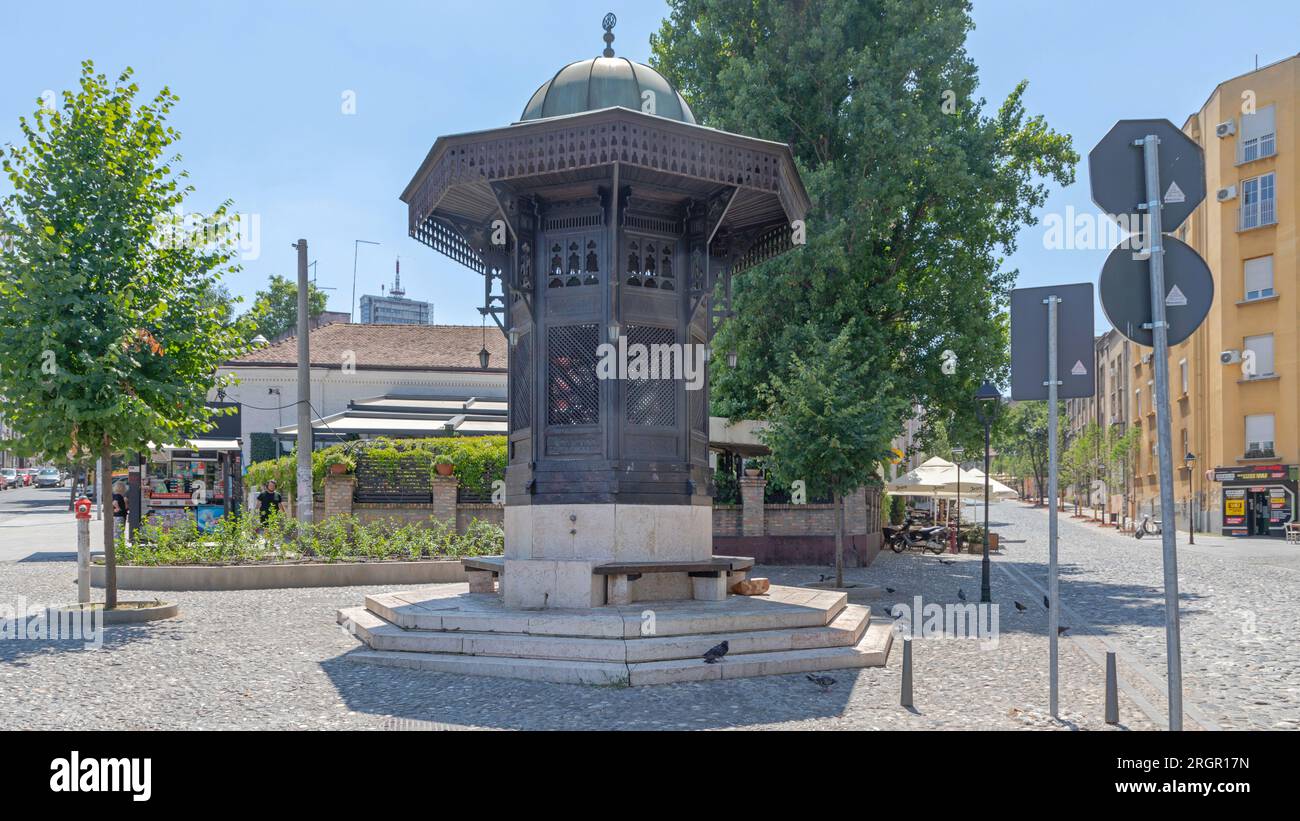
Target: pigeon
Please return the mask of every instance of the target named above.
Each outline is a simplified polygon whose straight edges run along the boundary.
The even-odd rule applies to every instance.
[[[724,640],[723,642],[711,648],[704,653],[703,657],[706,663],[712,664],[721,660],[729,652],[729,642]]]
[[[836,682],[834,678],[822,675],[816,676],[809,674],[805,677],[810,681],[822,688],[822,693],[827,693]]]
[[[956,562],[952,560],[939,559],[938,561],[942,564],[947,565],[954,565]]]
[[[1018,612],[1023,612],[1027,609],[1024,605],[1017,601],[1013,601],[1014,605]]]
[[[1051,606],[1049,599],[1045,594],[1043,600],[1044,607],[1049,610]]]
[[[959,588],[958,593],[958,599],[964,602],[968,599],[967,598],[963,589]]]
[[[1068,626],[1058,626],[1057,631],[1058,636],[1063,635],[1071,628]]]
[[[885,589],[887,593],[893,593],[897,591],[894,588],[890,587],[886,587]]]

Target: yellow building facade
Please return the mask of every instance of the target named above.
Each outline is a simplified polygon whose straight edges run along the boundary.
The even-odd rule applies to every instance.
[[[1185,223],[1171,232],[1197,250],[1209,265],[1215,284],[1214,302],[1204,323],[1192,337],[1170,349],[1169,367],[1178,528],[1186,530],[1192,508],[1198,529],[1238,536],[1282,536],[1286,522],[1297,519],[1297,475],[1300,471],[1300,285],[1297,269],[1297,194],[1300,189],[1300,59],[1298,55],[1221,83],[1198,112],[1187,118],[1182,129],[1205,149],[1207,198]],[[1160,513],[1155,447],[1154,378],[1150,348],[1136,348],[1130,364],[1129,418],[1143,429],[1143,440],[1135,460],[1135,514]]]

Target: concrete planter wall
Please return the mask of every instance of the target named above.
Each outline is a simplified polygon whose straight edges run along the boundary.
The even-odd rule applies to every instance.
[[[300,564],[225,566],[118,566],[117,571],[118,588],[125,590],[176,591],[207,591],[379,585],[384,584],[418,584],[464,582],[466,577],[460,560],[432,560],[413,562],[347,562]],[[103,588],[105,567],[94,564],[91,568],[91,586]]]

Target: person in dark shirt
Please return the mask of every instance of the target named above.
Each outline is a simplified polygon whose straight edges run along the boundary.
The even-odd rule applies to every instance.
[[[113,486],[112,500],[113,512],[114,517],[120,520],[119,524],[123,526],[128,515],[128,502],[125,496],[126,486],[119,482]]]
[[[265,526],[269,520],[272,510],[279,511],[283,510],[282,495],[277,492],[275,480],[271,480],[266,483],[263,490],[257,497],[260,523]]]

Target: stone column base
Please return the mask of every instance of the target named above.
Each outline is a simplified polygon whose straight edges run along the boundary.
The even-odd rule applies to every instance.
[[[606,604],[605,578],[591,573],[596,562],[536,559],[506,559],[503,576],[510,580],[505,586],[503,599],[506,606],[524,609],[566,608],[589,608]]]

